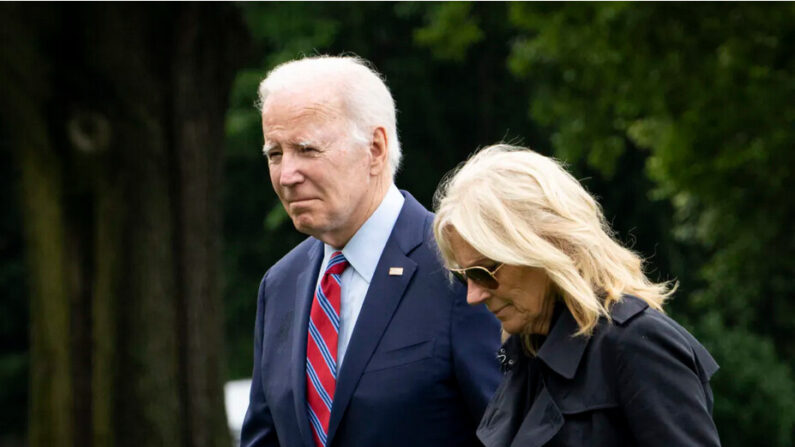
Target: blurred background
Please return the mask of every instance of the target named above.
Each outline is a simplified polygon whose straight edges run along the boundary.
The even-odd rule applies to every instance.
[[[250,376],[257,287],[263,272],[300,240],[270,187],[255,99],[258,81],[276,64],[302,55],[354,53],[371,61],[384,76],[396,100],[405,163],[395,182],[428,207],[441,176],[478,148],[501,140],[523,145],[562,160],[600,201],[619,238],[644,256],[653,280],[679,280],[679,290],[666,309],[704,343],[722,367],[713,379],[714,415],[724,446],[791,446],[795,438],[795,202],[791,177],[795,172],[795,10],[793,3],[761,4],[607,3],[356,3],[128,4],[0,4],[0,446],[231,446],[223,387]]]

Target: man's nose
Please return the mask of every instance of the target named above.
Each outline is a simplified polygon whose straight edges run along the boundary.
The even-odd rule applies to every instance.
[[[292,156],[284,153],[280,164],[279,181],[280,186],[291,186],[299,183],[304,180],[301,172],[299,160]]]
[[[488,290],[478,284],[470,279],[468,279],[467,284],[467,303],[470,305],[477,305],[482,303],[489,298],[490,294]]]

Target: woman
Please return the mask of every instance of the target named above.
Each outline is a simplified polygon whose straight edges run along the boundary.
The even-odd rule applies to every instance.
[[[643,274],[641,258],[615,241],[598,204],[559,163],[525,148],[498,145],[482,149],[442,183],[436,197],[435,235],[447,267],[468,285],[467,300],[472,305],[484,304],[501,322],[506,340],[499,354],[506,376],[482,418],[477,435],[486,446],[719,446],[719,437],[711,416],[713,400],[708,380],[719,367],[702,345],[662,311],[663,302],[674,292],[672,283],[654,283]]]

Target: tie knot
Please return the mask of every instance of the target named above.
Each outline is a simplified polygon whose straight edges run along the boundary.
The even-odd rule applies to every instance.
[[[344,256],[341,251],[338,251],[333,253],[326,268],[326,275],[330,274],[334,274],[338,275],[342,273],[349,264]]]

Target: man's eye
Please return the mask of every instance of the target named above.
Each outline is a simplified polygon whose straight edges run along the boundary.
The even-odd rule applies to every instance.
[[[303,153],[309,153],[318,152],[316,148],[312,146],[301,146],[299,150]]]
[[[280,159],[282,154],[280,151],[272,151],[268,152],[267,157],[268,161],[276,161]]]

